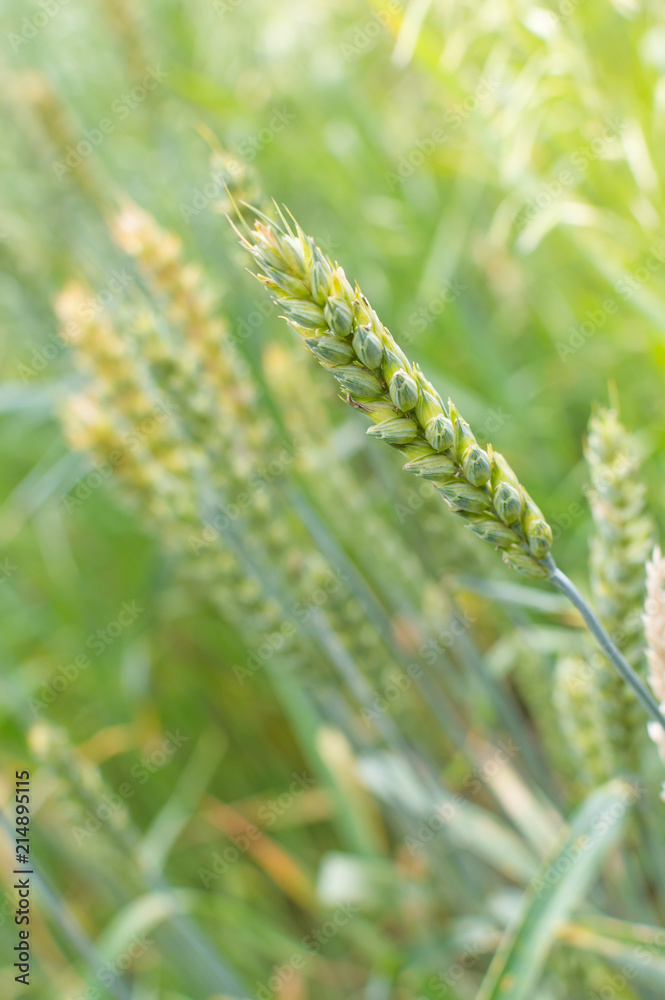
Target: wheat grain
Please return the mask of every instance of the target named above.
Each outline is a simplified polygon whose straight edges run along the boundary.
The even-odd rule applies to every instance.
[[[549,525],[504,458],[490,447],[483,449],[451,400],[447,406],[416,364],[411,364],[358,287],[350,284],[341,267],[332,263],[296,223],[293,228],[282,216],[279,225],[264,216],[240,239],[262,270],[259,277],[283,312],[288,323],[302,336],[306,346],[337,381],[348,404],[365,413],[374,422],[367,432],[393,446],[407,458],[404,469],[432,481],[452,509],[475,534],[502,550],[505,562],[530,577],[546,577],[548,572],[541,562],[549,553],[553,536]]]

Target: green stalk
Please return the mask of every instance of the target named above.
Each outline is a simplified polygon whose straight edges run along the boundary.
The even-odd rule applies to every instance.
[[[548,555],[542,562],[549,572],[548,579],[567,597],[582,616],[587,626],[597,641],[602,651],[614,666],[622,678],[630,687],[649,715],[665,729],[665,718],[661,712],[656,701],[625,658],[618,649],[588,604],[572,582],[556,565],[552,557]]]

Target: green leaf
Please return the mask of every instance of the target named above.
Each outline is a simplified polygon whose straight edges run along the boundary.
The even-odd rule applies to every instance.
[[[623,779],[615,779],[592,793],[576,814],[570,827],[565,830],[550,856],[543,864],[527,890],[521,910],[513,926],[509,928],[491,964],[476,1000],[525,1000],[532,997],[545,961],[561,924],[586,894],[596,877],[602,860],[619,838],[628,809],[637,799],[639,792],[633,784]]]

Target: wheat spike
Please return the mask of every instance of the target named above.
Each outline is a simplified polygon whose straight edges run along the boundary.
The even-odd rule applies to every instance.
[[[446,405],[415,363],[411,364],[358,287],[350,284],[341,267],[334,265],[298,226],[292,227],[282,216],[279,225],[264,216],[240,239],[262,270],[259,278],[285,313],[286,321],[302,336],[308,349],[339,383],[345,402],[368,415],[373,423],[367,433],[392,445],[407,458],[405,470],[432,481],[449,505],[474,533],[502,550],[505,562],[531,578],[549,575],[541,562],[549,553],[553,534],[548,524],[503,457],[490,447],[481,449],[470,428],[451,401]]]

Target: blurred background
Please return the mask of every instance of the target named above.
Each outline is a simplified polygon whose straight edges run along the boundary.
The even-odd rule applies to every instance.
[[[381,0],[371,3],[246,0],[91,0],[5,1],[0,12],[1,163],[0,214],[0,541],[2,805],[11,826],[14,769],[30,768],[36,875],[31,996],[42,998],[238,998],[404,1000],[476,997],[492,955],[558,832],[590,790],[556,715],[551,686],[557,657],[585,649],[579,621],[556,593],[514,574],[373,440],[270,306],[226,220],[223,176],[241,197],[287,204],[307,233],[358,282],[398,341],[477,431],[504,453],[553,526],[557,562],[586,590],[590,523],[582,442],[594,406],[613,404],[633,437],[653,517],[661,520],[665,418],[665,240],[662,233],[665,112],[665,20],[657,2]],[[634,957],[665,910],[661,766],[652,747],[643,753],[639,802],[620,839],[593,851],[584,899],[570,898],[564,924],[537,922],[522,994],[506,981],[484,997],[538,998],[663,996],[665,948],[650,938],[649,962]],[[142,364],[150,362],[181,407],[159,448],[144,437],[146,475],[114,469],[98,413],[116,406],[121,377],[147,389]],[[7,999],[26,990],[15,982],[11,831],[2,832],[1,985]],[[55,300],[73,280],[92,296],[83,335],[59,336]],[[196,309],[198,320],[233,360],[229,374],[190,357],[186,330]],[[107,313],[121,343],[134,343],[130,376],[112,367],[123,350],[98,339]],[[184,496],[200,473],[213,500],[203,515],[184,514]],[[163,355],[152,354],[145,316],[176,331]],[[80,415],[91,375],[100,385],[96,422]]]

